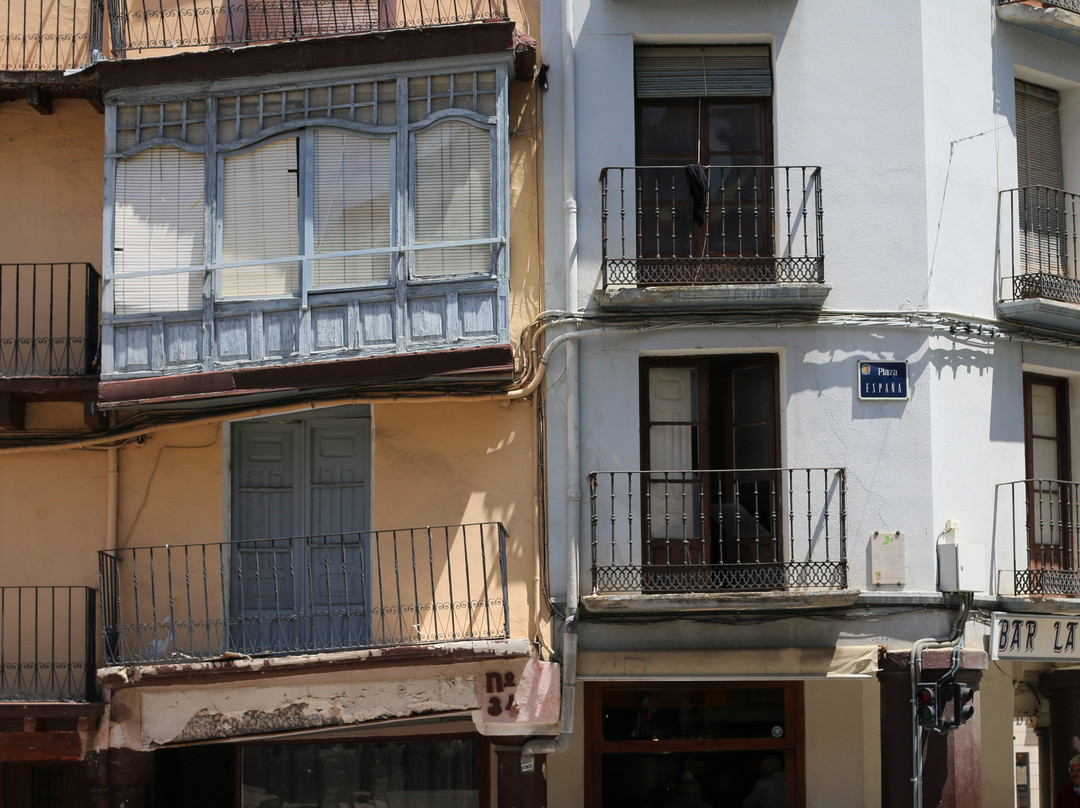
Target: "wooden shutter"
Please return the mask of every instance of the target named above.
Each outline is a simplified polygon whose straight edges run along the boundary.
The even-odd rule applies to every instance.
[[[680,47],[640,46],[635,49],[635,72],[636,94],[638,98],[694,98],[716,96],[771,96],[772,90],[770,50],[767,46],[736,46]]]
[[[272,142],[251,151],[224,158],[222,212],[222,263],[247,263],[251,265],[222,269],[220,275],[220,293],[222,298],[296,295],[299,283],[298,262],[258,263],[262,260],[294,256],[299,253],[298,140],[294,137]]]
[[[314,133],[314,254],[389,247],[391,230],[391,150],[389,140],[320,129]],[[391,261],[390,253],[317,259],[314,263],[314,287],[352,286],[389,280]]]
[[[123,277],[132,273],[202,267],[204,260],[204,184],[203,155],[169,147],[154,147],[117,162],[113,273],[116,279],[114,285],[114,312],[119,315],[197,310],[202,306],[202,271],[191,271],[130,278]]]
[[[418,244],[491,238],[491,136],[489,130],[461,121],[450,120],[437,124],[415,134],[414,173],[414,240]],[[490,272],[491,246],[483,244],[416,251],[413,273],[418,277],[441,275],[486,274]]]

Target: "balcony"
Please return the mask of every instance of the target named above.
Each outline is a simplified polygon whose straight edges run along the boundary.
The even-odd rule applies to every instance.
[[[1040,186],[1032,186],[1002,192],[999,216],[1001,231],[999,238],[1001,277],[998,306],[1001,316],[1032,325],[1075,331],[1080,330],[1080,279],[1078,275],[1077,251],[1078,219],[1080,215],[1080,198],[1075,194]]]
[[[790,592],[808,590],[843,590],[847,588],[845,470],[824,468],[778,468],[745,470],[625,471],[592,472],[589,476],[590,493],[593,595],[646,595]]]
[[[820,168],[805,166],[703,166],[703,174],[688,166],[606,167],[601,171],[602,286],[597,296],[600,304],[613,309],[645,305],[710,306],[769,309],[820,310],[829,289],[824,283],[823,218]]]
[[[1006,596],[1080,597],[1080,539],[1080,483],[1046,479],[1028,479],[998,485],[997,492],[999,518],[997,548],[999,575],[999,593]]]
[[[85,67],[93,62],[95,52],[101,49],[104,6],[103,0],[75,0],[69,3],[48,3],[42,0],[20,3],[8,2],[0,32],[0,72],[13,71],[60,71]]]
[[[122,58],[132,51],[153,50],[203,46],[230,46],[401,29],[413,29],[508,19],[505,0],[472,0],[464,4],[451,0],[246,0],[219,2],[212,0],[175,0],[165,4],[135,0],[124,4],[110,3],[110,19],[114,51]]]
[[[1074,44],[1080,44],[1080,2],[1076,0],[998,0],[997,15],[1003,22]]]
[[[55,264],[0,264],[0,378],[65,377],[92,375],[96,373],[98,357],[99,299],[100,275],[89,263]]]
[[[510,632],[505,528],[499,523],[473,524],[234,542],[129,548],[99,553],[106,665],[128,665],[216,659],[226,654],[265,655],[302,654],[409,645],[437,644],[508,638]]]
[[[96,594],[92,588],[76,586],[0,586],[0,702],[91,702],[96,698],[95,678],[97,633],[95,628]]]
[[[449,0],[193,0],[168,0],[164,2],[108,0],[105,26],[106,3],[102,0],[55,4],[37,3],[10,4],[0,30],[0,72],[60,71],[86,67],[101,58],[102,53],[121,59],[169,54],[181,49],[232,46],[409,29],[415,30],[479,22],[509,21],[505,0],[471,0],[465,4]]]

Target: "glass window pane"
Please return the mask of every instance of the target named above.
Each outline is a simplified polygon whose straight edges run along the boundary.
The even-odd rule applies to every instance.
[[[639,153],[654,155],[672,155],[671,162],[682,162],[686,159],[696,159],[698,130],[696,103],[676,102],[671,103],[659,102],[644,103],[639,102],[640,125],[639,138]]]
[[[464,241],[489,238],[491,234],[491,154],[489,130],[460,121],[446,121],[416,133],[414,161],[414,235],[416,244]],[[414,274],[419,277],[452,274],[488,274],[491,269],[491,249],[489,245],[469,245],[417,251],[415,255]]]
[[[325,130],[315,132],[314,179],[315,211],[314,254],[363,250],[390,246],[391,220],[391,151],[389,139],[372,138]],[[383,254],[321,259],[315,262],[314,287],[343,286],[387,281],[390,277],[391,255]]]
[[[117,278],[114,288],[114,310],[118,314],[196,310],[202,306],[202,272],[183,272],[123,279],[119,276],[131,273],[202,266],[204,258],[204,185],[203,156],[168,147],[155,147],[118,162],[116,172],[114,271]]]
[[[220,270],[221,297],[277,296],[295,294],[298,288],[299,270],[297,262],[258,263],[263,260],[297,255],[299,251],[297,138],[289,138],[272,142],[257,149],[224,159],[222,214],[222,263],[245,263],[250,265]]]
[[[762,686],[697,689],[685,687],[639,689],[612,689],[605,692],[602,716],[602,736],[605,741],[708,739],[743,738],[782,738],[785,733],[785,692],[783,687]]]
[[[245,808],[264,808],[269,805],[318,806],[340,805],[373,806],[431,806],[435,808],[476,808],[479,804],[479,776],[478,743],[474,738],[387,743],[305,744],[245,748],[242,753],[242,790],[241,805]]]

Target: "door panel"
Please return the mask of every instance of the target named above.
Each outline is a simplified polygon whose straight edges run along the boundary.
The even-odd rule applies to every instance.
[[[353,647],[369,642],[365,534],[368,524],[369,427],[367,419],[244,424],[236,426],[233,463],[232,648],[248,653],[280,652],[297,649],[314,650]]]
[[[1031,568],[1057,568],[1072,569],[1075,562],[1074,536],[1076,527],[1072,512],[1072,489],[1062,482],[1070,479],[1068,415],[1068,388],[1066,379],[1034,374],[1024,374],[1026,459],[1029,555]]]
[[[366,475],[368,467],[367,436],[354,428],[341,426],[311,428],[310,477],[311,518],[312,530],[308,545],[311,573],[312,628],[316,647],[340,647],[365,643],[367,634],[366,600],[365,547],[361,531],[366,527],[368,498]]]
[[[643,493],[646,529],[643,556],[645,586],[651,590],[748,586],[746,580],[777,580],[777,575],[750,569],[754,565],[783,561],[780,527],[782,511],[778,442],[777,363],[774,355],[748,355],[642,360],[643,386]],[[726,565],[738,566],[741,571],[720,569]]]
[[[248,425],[238,429],[233,470],[233,534],[231,609],[234,626],[231,634],[232,650],[253,654],[265,650],[284,650],[294,647],[297,641],[296,620],[297,603],[296,558],[292,542],[264,540],[296,536],[301,524],[297,496],[296,446],[302,437],[298,424]]]

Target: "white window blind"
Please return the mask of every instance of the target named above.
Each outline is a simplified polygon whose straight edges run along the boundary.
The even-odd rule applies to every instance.
[[[299,255],[299,222],[297,138],[276,140],[255,150],[224,158],[222,213],[222,264],[244,263],[248,266],[222,268],[220,275],[220,294],[224,298],[296,295],[299,284],[299,262],[260,263],[269,259]]]
[[[414,174],[414,238],[417,245],[491,238],[491,148],[489,130],[451,119],[419,132],[415,135]],[[413,272],[418,277],[444,275],[485,274],[490,271],[491,245],[479,244],[416,251]]]
[[[391,150],[389,140],[318,129],[314,134],[314,284],[315,288],[366,284],[390,280],[391,258],[389,253],[318,258],[319,254],[391,247]]]
[[[114,310],[120,314],[197,310],[201,308],[204,252],[204,189],[203,156],[170,147],[154,147],[117,162],[114,255]],[[193,271],[126,277],[132,273],[189,269]]]

